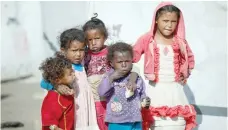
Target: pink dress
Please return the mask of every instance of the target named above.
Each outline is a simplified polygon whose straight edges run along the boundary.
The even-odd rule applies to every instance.
[[[75,88],[76,93],[75,96],[75,106],[76,112],[75,110],[76,116],[75,115],[76,120],[75,125],[76,125],[75,130],[99,130],[97,123],[96,116],[95,105],[91,89],[89,86],[87,79],[86,73],[84,69],[84,67],[82,72],[75,70],[75,74],[77,78],[77,80],[75,84],[73,85]]]

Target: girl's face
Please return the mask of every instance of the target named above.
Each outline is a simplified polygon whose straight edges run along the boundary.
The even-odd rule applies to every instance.
[[[103,33],[98,29],[91,29],[87,31],[86,32],[86,38],[89,49],[93,52],[97,52],[101,51],[104,47],[104,42],[105,44],[106,39]]]
[[[61,51],[65,54],[66,58],[72,62],[74,64],[80,64],[82,61],[85,55],[85,43],[74,40],[74,41],[71,42],[69,48],[67,49],[61,48]]]
[[[176,28],[178,21],[178,17],[176,12],[163,12],[156,21],[157,27],[157,31],[159,31],[164,37],[168,37],[172,35]]]
[[[76,77],[75,78],[75,73],[73,69],[66,68],[64,71],[64,76],[60,79],[59,79],[58,83],[61,84],[67,85],[70,86],[72,84]]]
[[[132,58],[131,54],[127,51],[125,52],[114,52],[114,56],[112,61],[111,62],[112,67],[116,70],[119,70],[125,74],[129,73],[131,71],[132,67]]]

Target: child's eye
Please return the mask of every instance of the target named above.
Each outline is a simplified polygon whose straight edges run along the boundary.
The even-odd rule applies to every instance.
[[[80,49],[80,51],[85,51],[85,49]]]
[[[169,21],[167,20],[162,20],[167,23]]]
[[[94,38],[97,39],[101,39],[98,37]]]

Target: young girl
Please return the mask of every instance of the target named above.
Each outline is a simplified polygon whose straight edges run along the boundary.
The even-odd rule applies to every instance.
[[[132,67],[133,51],[131,46],[125,43],[120,42],[110,46],[108,50],[108,57],[107,57],[110,62],[113,69],[110,70],[105,76],[101,82],[99,86],[99,95],[101,96],[105,96],[107,99],[108,104],[107,102],[106,122],[108,122],[108,130],[141,130],[142,128],[142,123],[141,125],[142,120],[141,113],[141,103],[142,99],[146,98],[145,89],[145,85],[141,77],[137,77],[137,87],[135,91],[131,90],[131,94],[129,95],[128,91],[129,89],[127,85],[130,75]]]
[[[76,116],[76,121],[75,125],[77,130],[96,130],[98,129],[97,125],[95,108],[94,101],[91,89],[88,83],[86,74],[84,68],[81,64],[85,54],[85,38],[84,33],[82,30],[78,30],[78,29],[73,28],[65,31],[60,35],[60,48],[62,53],[67,59],[71,61],[74,70],[77,77],[77,80],[73,86],[75,90],[75,103],[76,113],[75,118]],[[63,84],[58,86],[57,90],[65,95],[68,95],[72,92],[67,92],[71,90]],[[42,87],[46,89],[52,89],[52,85],[48,84],[44,81],[42,81],[41,86]]]
[[[111,68],[111,67],[107,59],[107,55],[108,51],[107,50],[107,46],[103,45],[108,37],[108,33],[104,23],[100,19],[96,18],[98,16],[95,16],[85,23],[83,27],[83,31],[85,32],[86,36],[86,41],[89,48],[87,55],[85,59],[85,65],[87,72],[88,80],[92,89],[93,94],[95,102],[97,118],[97,120],[100,130],[107,130],[107,125],[104,121],[106,106],[106,99],[103,97],[98,95],[98,87],[102,79],[106,72],[108,72]],[[128,83],[129,87],[135,88],[135,83],[137,75],[136,73],[131,73],[131,77]]]
[[[193,106],[189,104],[185,94],[183,90],[183,84],[185,84],[187,79],[190,75],[191,71],[194,67],[194,57],[192,52],[185,38],[185,28],[184,23],[183,16],[180,10],[169,2],[162,2],[156,9],[153,20],[150,32],[147,33],[141,37],[139,39],[134,46],[134,62],[138,62],[142,54],[145,53],[144,72],[145,78],[149,80],[149,85],[147,88],[147,95],[151,98],[151,102],[150,113],[155,120],[151,127],[152,130],[189,130],[193,129],[196,125],[196,113]],[[143,112],[144,116],[149,113],[144,113]]]
[[[39,69],[44,72],[43,73],[43,78],[54,85],[54,89],[49,91],[43,101],[41,110],[42,124],[42,130],[74,130],[74,117],[75,109],[74,98],[72,95],[68,96],[65,96],[60,94],[56,91],[56,87],[60,84],[63,84],[69,87],[70,87],[73,82],[75,78],[75,76],[70,61],[69,61],[62,57],[53,57],[55,58],[50,57],[52,58],[47,58],[41,65]]]

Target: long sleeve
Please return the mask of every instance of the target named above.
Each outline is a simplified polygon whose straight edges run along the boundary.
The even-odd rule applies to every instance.
[[[43,79],[42,79],[40,83],[41,88],[48,90],[53,90],[53,88],[54,88],[52,84],[48,82]]]
[[[133,62],[136,63],[140,60],[141,56],[144,52],[144,36],[141,36],[137,41],[135,45],[133,47],[133,51],[134,55],[133,58]]]
[[[138,77],[137,82],[137,91],[139,92],[141,100],[142,98],[143,100],[146,96],[146,93],[145,92],[146,86],[142,78],[140,77]]]
[[[188,69],[193,69],[195,65],[194,55],[190,47],[188,44],[186,44],[187,56],[188,56],[188,65],[189,65],[189,68]],[[187,43],[187,42],[186,42]]]
[[[56,100],[58,100],[54,97],[49,96],[49,98],[44,99],[44,103],[43,101],[41,112],[42,126],[59,125],[59,119],[61,118],[62,114],[62,107],[58,104]]]
[[[107,97],[111,95],[114,91],[114,86],[110,83],[109,76],[107,75],[105,76],[104,77],[101,82],[98,88],[98,93],[100,96],[104,96]]]

